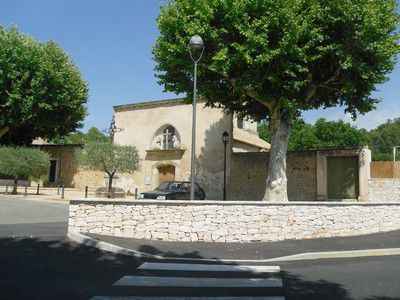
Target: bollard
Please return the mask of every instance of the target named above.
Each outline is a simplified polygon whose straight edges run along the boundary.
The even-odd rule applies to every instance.
[[[57,186],[57,195],[60,195],[60,183],[58,183]]]
[[[25,198],[27,195],[27,186],[25,186],[24,193]]]
[[[6,187],[5,194],[8,195],[8,185],[6,185]]]
[[[40,184],[38,184],[37,187],[37,193],[35,194],[39,195],[40,191]]]
[[[115,196],[115,188],[112,188],[112,197],[114,200]]]
[[[135,199],[138,199],[138,188],[135,188]]]
[[[89,197],[88,196],[88,186],[85,186],[85,198]]]
[[[61,199],[65,199],[64,196],[64,187],[65,189],[64,185],[62,185],[61,198]]]

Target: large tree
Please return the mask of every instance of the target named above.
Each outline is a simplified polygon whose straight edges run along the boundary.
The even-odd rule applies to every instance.
[[[5,144],[29,145],[33,139],[39,137],[50,140],[57,136],[61,136],[74,131],[82,126],[82,121],[86,115],[86,106],[88,95],[87,83],[83,80],[79,70],[61,47],[51,40],[46,43],[38,42],[28,35],[20,33],[16,27],[7,28],[0,26],[0,143]]]
[[[118,145],[108,142],[86,143],[83,149],[77,150],[77,158],[78,164],[90,170],[104,172],[109,176],[108,193],[108,197],[111,197],[112,191],[112,182],[114,177],[117,172],[122,173],[133,173],[140,168],[140,159],[136,147],[132,146]]]
[[[4,175],[12,176],[14,182],[12,194],[17,194],[17,190],[18,180],[21,178],[27,178],[35,180],[44,180],[49,167],[50,159],[49,154],[38,149],[22,147],[8,147],[2,146],[0,149],[0,173]]]
[[[255,119],[267,118],[270,125],[271,144],[269,169],[264,200],[287,201],[286,154],[293,119],[303,110],[340,105],[354,116],[371,111],[377,101],[370,96],[376,85],[387,80],[387,74],[394,68],[396,56],[399,52],[397,28],[399,20],[396,0],[194,0],[171,0],[161,10],[158,20],[160,35],[153,50],[158,79],[166,91],[191,94],[193,70],[187,47],[189,38],[196,33],[202,36],[205,43],[205,52],[199,66],[199,94],[205,98],[207,105],[222,107],[231,112],[239,112]]]

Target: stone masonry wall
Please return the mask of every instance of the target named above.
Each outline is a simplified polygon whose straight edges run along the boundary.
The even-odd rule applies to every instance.
[[[69,232],[95,233],[105,235],[143,239],[174,241],[234,242],[275,241],[289,239],[305,239],[326,237],[359,235],[400,229],[400,204],[388,203],[327,203],[301,202],[281,204],[238,201],[134,201],[130,202],[124,201],[72,200],[70,204],[69,227]]]
[[[374,202],[396,202],[400,203],[400,179],[397,178],[393,179],[369,179],[369,201]]]
[[[231,178],[229,190],[230,192],[229,199],[236,200],[245,200],[249,199],[258,200],[262,200],[265,192],[269,156],[269,152],[253,152],[251,153],[233,153],[231,163]],[[317,190],[317,151],[294,151],[287,154],[288,197],[290,201],[311,201],[316,200]]]

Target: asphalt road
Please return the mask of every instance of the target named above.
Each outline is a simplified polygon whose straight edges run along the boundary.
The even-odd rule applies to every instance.
[[[279,263],[281,272],[273,274],[246,274],[234,272],[203,272],[181,271],[143,270],[136,269],[145,261],[130,257],[119,256],[70,242],[65,238],[67,213],[67,205],[18,200],[2,200],[0,202],[0,299],[90,299],[95,296],[197,296],[204,300],[212,299],[211,296],[243,296],[243,298],[253,296],[281,296],[285,299],[346,300],[400,300],[400,257],[385,257],[325,260]],[[211,288],[199,287],[204,280],[209,277],[222,286],[228,284],[231,279],[225,278],[242,278],[238,282],[246,282],[244,278],[252,278],[253,285],[260,280],[269,279],[282,281],[283,287],[246,287],[238,285],[232,288],[215,287]],[[142,286],[112,286],[115,282],[128,275],[136,276],[134,282],[144,280],[150,285],[172,277],[186,278],[179,281],[182,285],[185,281],[193,281],[194,287],[155,286],[150,288]],[[96,299],[109,299],[100,297]]]

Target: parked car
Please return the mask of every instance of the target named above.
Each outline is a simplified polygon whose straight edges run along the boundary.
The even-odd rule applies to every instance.
[[[142,193],[139,195],[139,199],[147,199],[168,200],[190,200],[190,182],[180,181],[164,181],[154,190]],[[203,200],[206,198],[206,194],[203,188],[195,181],[195,200]]]

